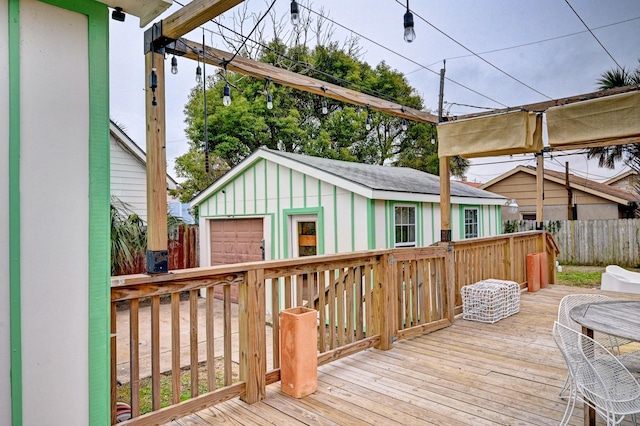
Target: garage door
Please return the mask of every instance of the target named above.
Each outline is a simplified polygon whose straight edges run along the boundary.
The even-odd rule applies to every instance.
[[[211,265],[228,264],[263,260],[262,242],[263,238],[263,219],[259,218],[255,219],[234,219],[214,220],[210,221]]]

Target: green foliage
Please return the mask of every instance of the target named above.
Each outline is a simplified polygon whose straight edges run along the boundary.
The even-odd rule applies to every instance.
[[[134,268],[140,256],[143,255],[146,249],[146,227],[144,221],[135,214],[128,205],[115,197],[111,197],[111,206],[110,210],[111,222],[111,275],[126,274]]]

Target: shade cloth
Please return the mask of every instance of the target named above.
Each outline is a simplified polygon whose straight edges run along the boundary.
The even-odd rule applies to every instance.
[[[518,111],[503,114],[443,123],[438,125],[439,157],[453,156],[457,155],[468,158],[518,154],[539,152],[543,149],[542,132],[542,118],[533,112]]]
[[[640,136],[640,92],[633,92],[610,96],[567,105],[549,108],[546,113],[549,142],[550,147],[569,147],[573,144],[583,144],[593,142],[598,142]]]

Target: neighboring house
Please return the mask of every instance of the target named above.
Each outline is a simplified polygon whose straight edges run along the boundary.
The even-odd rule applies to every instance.
[[[396,247],[428,246],[440,240],[440,190],[439,177],[408,168],[369,165],[314,157],[260,148],[191,201],[200,210],[200,266],[266,259],[278,259],[317,254],[327,254]],[[452,238],[458,239],[501,234],[501,209],[505,202],[504,197],[459,183],[451,182]]]
[[[635,170],[630,170],[618,176],[616,176],[604,182],[604,184],[624,190],[633,193],[638,193],[640,190],[640,178]]]
[[[630,218],[640,199],[639,195],[608,185],[570,174],[569,179],[569,186],[571,198],[572,219],[577,220]],[[506,208],[502,210],[503,220],[523,219],[528,220],[535,220],[537,194],[536,189],[536,167],[520,166],[484,184],[479,188],[503,195],[509,199],[515,199],[520,207],[517,214],[510,214]],[[544,170],[544,187],[543,220],[567,220],[569,216],[569,192],[566,187],[565,173],[551,170]]]
[[[147,218],[146,153],[115,123],[110,120],[110,193],[132,208],[135,213],[146,222]],[[172,215],[181,218],[188,223],[194,222],[188,211],[188,205],[185,205],[167,194],[167,202]],[[167,191],[177,189],[177,184],[173,178],[167,174]]]

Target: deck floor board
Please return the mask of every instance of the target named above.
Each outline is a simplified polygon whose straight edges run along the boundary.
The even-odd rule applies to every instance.
[[[466,321],[460,317],[448,328],[410,339],[397,341],[389,352],[370,349],[319,367],[318,392],[299,400],[281,393],[279,383],[268,386],[266,398],[259,403],[248,405],[236,399],[215,406],[175,421],[169,424],[183,426],[218,425],[349,425],[546,425],[559,424],[567,403],[557,397],[566,377],[566,365],[552,338],[551,332],[560,299],[567,294],[600,292],[595,290],[553,285],[537,293],[522,293],[520,313],[493,324]],[[571,419],[570,425],[582,425],[582,405],[578,404]],[[610,293],[613,298],[640,300],[640,296]],[[598,426],[605,423],[599,418]],[[625,419],[624,425],[632,424]]]

